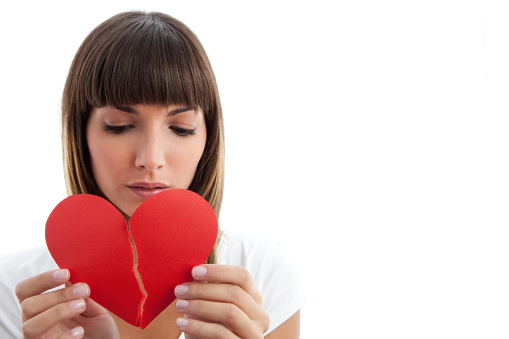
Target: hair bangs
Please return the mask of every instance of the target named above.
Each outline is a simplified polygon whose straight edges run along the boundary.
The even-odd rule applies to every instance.
[[[90,58],[96,61],[92,66],[92,74],[86,90],[88,105],[95,107],[112,106],[128,106],[138,104],[151,104],[167,107],[171,105],[182,105],[194,109],[200,107],[206,113],[213,104],[210,97],[211,87],[208,67],[200,58],[200,53],[176,27],[172,29],[160,22],[161,18],[157,18],[153,14],[124,23],[125,27],[117,27],[117,40],[107,40],[98,35],[97,58]]]

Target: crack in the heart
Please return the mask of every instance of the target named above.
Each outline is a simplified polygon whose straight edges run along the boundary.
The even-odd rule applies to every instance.
[[[141,324],[141,321],[143,313],[143,308],[148,295],[145,289],[141,276],[138,271],[138,256],[137,252],[136,247],[131,234],[129,222],[127,220],[126,222],[130,240],[133,251],[134,257],[134,264],[133,269],[138,282],[139,287],[144,296],[143,297],[140,301],[140,303],[138,307],[137,324],[137,325]]]

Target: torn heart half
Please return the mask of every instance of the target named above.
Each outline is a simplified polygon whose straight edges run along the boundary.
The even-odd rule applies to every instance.
[[[82,194],[69,196],[57,205],[51,213],[46,223],[46,244],[58,267],[70,269],[72,283],[85,282],[91,287],[91,298],[130,324],[144,329],[175,299],[174,292],[175,286],[192,280],[191,270],[194,266],[205,263],[215,243],[218,229],[216,216],[210,205],[199,194],[178,188],[164,191],[149,198],[140,205],[127,223],[121,213],[108,201],[95,195]]]

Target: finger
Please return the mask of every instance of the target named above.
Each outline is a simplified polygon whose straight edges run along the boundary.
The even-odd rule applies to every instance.
[[[222,303],[199,300],[191,300],[179,299],[176,304],[177,311],[183,314],[196,318],[206,319],[207,323],[213,322],[226,325],[226,327],[232,330],[237,335],[242,338],[254,338],[262,336],[263,332],[261,326],[258,322],[252,320],[239,308],[235,304]]]
[[[179,284],[175,289],[175,294],[177,298],[191,300],[204,300],[227,303],[235,304],[251,319],[257,319],[268,320],[268,319],[260,304],[256,303],[254,299],[244,290],[240,286],[231,284],[205,284],[198,282]]]
[[[62,339],[73,338],[73,339],[78,338],[82,338],[84,335],[84,329],[80,326],[79,326],[68,331],[59,336],[58,339]]]
[[[194,267],[192,270],[192,275],[194,279],[201,281],[216,282],[232,284],[239,286],[253,297],[257,303],[262,304],[262,297],[251,275],[245,268],[238,266],[211,264],[207,264]]]
[[[22,320],[24,321],[33,317],[45,311],[58,304],[77,299],[86,299],[90,294],[90,290],[87,284],[83,283],[79,283],[55,291],[37,295],[35,296],[29,297],[21,302]]]
[[[85,310],[81,315],[85,317],[93,317],[105,314],[108,314],[108,311],[102,306],[90,298],[89,298],[87,299],[86,300],[86,306],[87,306]]]
[[[219,324],[213,323],[209,323],[187,318],[177,318],[176,323],[177,328],[186,334],[186,339],[188,335],[199,338],[208,338],[241,339],[225,327]]]
[[[65,320],[73,317],[81,313],[85,310],[86,304],[83,299],[79,299],[68,302],[59,304],[39,314],[23,323],[22,327],[23,335],[28,338],[37,337],[41,336],[49,330]]]
[[[18,284],[15,289],[15,293],[20,303],[27,298],[36,295],[40,294],[48,290],[59,286],[69,280],[70,275],[68,269],[59,269],[46,272],[32,277],[22,281]]]

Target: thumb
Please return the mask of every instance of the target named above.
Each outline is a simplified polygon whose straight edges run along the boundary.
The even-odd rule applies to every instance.
[[[105,314],[109,314],[107,310],[102,306],[90,298],[88,298],[84,301],[86,301],[86,308],[84,312],[80,315],[87,317],[93,317]]]

